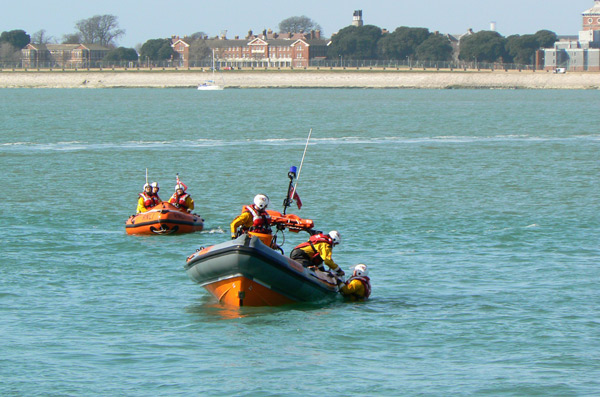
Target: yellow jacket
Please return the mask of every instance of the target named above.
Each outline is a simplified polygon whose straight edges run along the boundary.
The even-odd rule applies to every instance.
[[[249,228],[253,226],[253,215],[248,211],[244,211],[237,217],[232,221],[230,225],[232,239],[236,236],[236,232],[239,226],[243,226],[245,228]]]
[[[191,212],[194,208],[194,202],[190,195],[188,194],[185,199],[185,204],[187,208],[187,210]],[[169,200],[169,203],[173,204],[178,202],[178,199],[176,193],[174,193]]]
[[[349,296],[353,299],[359,299],[365,297],[365,288],[363,284],[360,280],[355,279],[351,280],[349,284],[345,284],[340,288],[340,292],[345,296]]]
[[[141,213],[146,212],[149,210],[145,207],[144,202],[144,198],[140,196],[138,200],[137,208],[136,213]]]
[[[323,261],[325,265],[327,265],[330,269],[335,270],[339,267],[332,259],[332,249],[331,245],[324,242],[319,242],[314,244],[313,244],[319,255]],[[315,252],[309,244],[308,246],[299,248],[305,251],[311,258]]]

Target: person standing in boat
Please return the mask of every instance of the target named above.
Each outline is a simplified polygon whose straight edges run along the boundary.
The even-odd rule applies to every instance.
[[[152,193],[158,202],[158,203],[162,202],[158,194],[159,190],[160,190],[158,182],[153,182],[151,183],[152,189]]]
[[[230,225],[232,240],[239,236],[238,228],[241,228],[242,233],[249,231],[266,234],[272,234],[270,223],[271,219],[266,209],[270,201],[266,195],[262,194],[259,194],[254,197],[253,204],[248,206],[244,206],[241,214],[232,221]]]
[[[152,187],[150,184],[146,183],[143,187],[143,192],[139,194],[137,209],[136,213],[140,213],[147,212],[151,208],[158,204],[160,202],[154,194],[153,196]]]
[[[325,271],[323,264],[327,265],[330,269],[339,278],[343,277],[345,273],[332,259],[332,248],[341,242],[341,238],[340,233],[334,230],[327,234],[319,233],[311,236],[308,241],[300,244],[293,249],[290,254],[290,258],[300,263],[305,267],[315,267],[322,271]]]
[[[186,210],[187,212],[191,212],[194,208],[194,202],[190,195],[186,191],[188,187],[181,182],[176,184],[174,193],[169,200],[169,203],[173,204],[175,207]]]
[[[348,298],[353,301],[368,299],[371,293],[371,288],[370,279],[368,276],[369,271],[365,264],[359,264],[354,267],[353,275],[344,283],[339,283],[339,291],[343,296]]]

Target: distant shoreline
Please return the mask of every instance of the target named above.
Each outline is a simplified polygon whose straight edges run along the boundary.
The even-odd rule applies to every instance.
[[[373,88],[406,89],[550,89],[600,89],[600,72],[570,72],[559,74],[543,71],[465,70],[461,69],[447,70],[370,69],[350,70],[315,69],[305,70],[244,70],[224,71],[219,74],[219,78],[226,88]],[[12,70],[2,69],[0,73],[0,88],[196,88],[198,84],[210,78],[210,73],[202,70],[146,69],[134,70],[27,70]]]

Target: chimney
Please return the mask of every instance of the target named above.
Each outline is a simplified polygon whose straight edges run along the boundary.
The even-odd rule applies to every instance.
[[[316,30],[315,33],[315,38],[317,39],[321,39],[321,32],[320,30]]]

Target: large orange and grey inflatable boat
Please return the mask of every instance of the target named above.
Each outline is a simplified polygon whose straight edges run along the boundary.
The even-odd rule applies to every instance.
[[[126,230],[127,234],[163,234],[190,233],[203,230],[203,219],[198,215],[180,209],[167,202],[162,202],[145,212],[133,215],[126,221]]]
[[[329,273],[305,268],[299,263],[266,245],[262,241],[264,236],[244,234],[236,239],[202,249],[188,257],[185,267],[188,276],[207,290],[223,304],[235,306],[278,306],[298,302],[312,302],[335,299],[338,294],[336,279]]]

